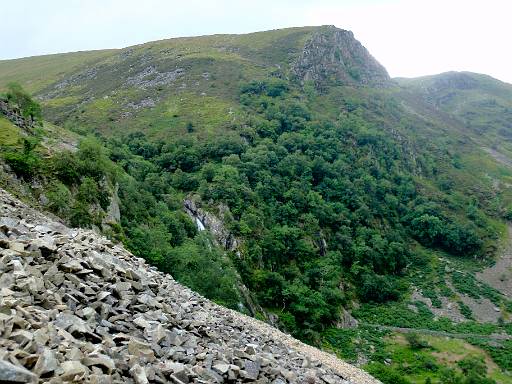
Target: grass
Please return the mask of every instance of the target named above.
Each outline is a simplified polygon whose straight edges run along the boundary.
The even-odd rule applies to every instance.
[[[412,349],[408,344],[403,336],[399,334],[395,334],[386,340],[387,344],[385,348],[389,355],[392,362],[392,366],[396,368],[401,372],[413,383],[423,384],[428,376],[435,383],[439,378],[439,367],[449,367],[457,369],[460,372],[457,366],[457,362],[469,356],[474,356],[483,358],[486,364],[488,370],[487,375],[501,384],[507,384],[512,383],[512,376],[503,372],[500,368],[484,350],[469,343],[463,340],[444,337],[426,336],[420,338],[430,346],[419,350]]]
[[[493,359],[492,355],[484,347],[472,344],[465,340],[427,335],[418,335],[419,339],[425,347],[413,348],[402,333],[375,330],[364,326],[354,329],[338,329],[332,328],[325,331],[323,335],[323,347],[334,352],[341,358],[352,363],[356,363],[363,357],[369,359],[364,368],[378,377],[383,368],[389,372],[394,372],[394,375],[386,375],[389,381],[384,380],[384,384],[395,383],[396,377],[402,377],[410,383],[419,384],[424,384],[428,377],[435,383],[440,383],[441,369],[448,367],[460,372],[457,362],[469,356],[481,357],[485,362],[488,369],[487,375],[501,384],[512,384],[512,375],[506,371],[506,367],[498,365]],[[497,358],[501,358],[497,354],[493,354]]]
[[[18,82],[28,91],[34,93],[39,91],[68,74],[82,67],[84,67],[115,53],[115,50],[100,50],[96,51],[89,51],[59,54],[41,56],[10,60],[4,60],[0,61],[0,90],[10,82]]]
[[[13,125],[10,121],[5,118],[0,116],[0,146],[12,146],[16,145],[21,137],[21,130],[17,126]]]
[[[44,102],[44,106],[47,107],[60,107],[64,106],[77,104],[80,100],[78,96],[68,96],[66,97],[55,98],[45,101]]]
[[[195,132],[203,137],[218,133],[218,130],[226,127],[234,123],[240,119],[241,112],[237,107],[237,105],[215,97],[209,96],[203,96],[197,97],[195,94],[185,93],[169,99],[164,103],[165,111],[162,116],[170,120],[170,126],[178,127],[179,131],[176,133],[182,134],[186,132],[186,126],[189,122],[193,123]],[[152,133],[158,134],[159,130],[158,123],[151,128]]]

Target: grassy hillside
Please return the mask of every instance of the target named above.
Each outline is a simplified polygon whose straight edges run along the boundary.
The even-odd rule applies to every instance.
[[[467,72],[449,72],[434,76],[430,76],[414,79],[399,79],[399,84],[406,89],[411,90],[420,95],[427,103],[457,119],[466,128],[473,139],[481,144],[494,149],[506,151],[506,156],[510,155],[510,147],[512,127],[512,85],[498,81],[489,76]]]
[[[305,27],[238,35],[219,35],[158,41],[120,50],[59,55],[0,62],[0,87],[14,80],[30,89],[43,106],[44,119],[76,135],[94,135],[77,154],[52,154],[30,173],[17,175],[27,181],[56,177],[55,196],[72,196],[71,205],[57,206],[56,211],[72,220],[101,202],[97,194],[91,196],[79,188],[100,191],[103,176],[118,187],[121,217],[117,226],[111,227],[110,235],[124,241],[131,250],[195,289],[224,304],[266,319],[275,319],[280,327],[304,340],[333,350],[343,357],[365,366],[384,382],[510,383],[512,366],[511,323],[512,303],[510,294],[491,281],[481,280],[479,271],[489,268],[509,240],[506,221],[512,217],[512,169],[508,149],[510,86],[476,74],[446,74],[429,78],[391,81],[385,71],[348,32],[329,27]],[[182,211],[185,198],[217,219],[238,246],[221,249],[197,231]],[[6,129],[0,137],[5,160],[12,163],[17,128],[1,120]],[[359,322],[358,329],[339,328],[345,320],[347,309]],[[100,218],[92,215],[89,221],[74,224],[98,226]],[[94,159],[101,159],[102,169],[95,171]],[[72,176],[62,164],[74,163]],[[241,297],[245,285],[251,296]],[[411,332],[420,336],[403,340]],[[37,152],[28,151],[25,160]]]
[[[0,61],[0,89],[4,87],[10,82],[17,82],[23,85],[23,87],[32,93],[37,92],[49,85],[77,70],[86,66],[94,64],[95,62],[113,54],[114,50],[102,50],[98,51],[89,51],[70,53],[41,56],[10,60],[4,60]]]

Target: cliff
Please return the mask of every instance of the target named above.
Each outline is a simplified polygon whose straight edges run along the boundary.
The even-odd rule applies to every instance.
[[[391,81],[386,69],[382,66],[354,36],[352,32],[331,26],[324,26],[316,31],[306,43],[302,53],[292,66],[292,72],[303,82],[312,81],[316,86],[331,85],[357,85],[380,86],[390,85]]]

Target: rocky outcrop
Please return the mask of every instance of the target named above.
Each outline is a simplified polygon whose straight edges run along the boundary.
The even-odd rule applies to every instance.
[[[184,202],[184,207],[186,212],[195,222],[199,230],[203,230],[207,229],[210,231],[218,245],[229,251],[237,252],[240,245],[240,240],[235,237],[231,232],[226,229],[224,224],[225,220],[223,220],[225,215],[229,215],[229,208],[223,204],[219,205],[219,217],[203,209],[192,199],[186,199]]]
[[[119,223],[121,219],[120,208],[120,200],[118,194],[119,190],[119,186],[120,185],[116,184],[113,189],[112,194],[109,205],[105,213],[105,217],[103,219],[103,225],[108,225],[112,224]]]
[[[184,200],[184,207],[185,211],[195,223],[199,231],[208,230],[211,234],[214,242],[225,250],[233,252],[239,257],[241,257],[241,252],[239,248],[242,242],[226,229],[223,220],[225,216],[230,214],[228,206],[222,205],[219,206],[219,214],[222,215],[222,219],[201,208],[199,204],[192,197]],[[238,290],[243,297],[249,313],[253,316],[257,314],[262,315],[269,324],[276,325],[277,321],[273,315],[265,311],[257,302],[247,287],[243,284],[240,276],[238,276],[238,281],[237,286]]]
[[[177,79],[184,74],[185,70],[181,68],[177,68],[174,70],[166,72],[159,72],[154,65],[150,65],[138,73],[130,77],[126,80],[126,84],[138,87],[144,89],[160,86],[166,86],[172,83]]]
[[[305,45],[302,53],[292,65],[292,72],[302,83],[310,81],[320,88],[329,85],[357,85],[386,86],[390,84],[390,78],[385,68],[373,58],[364,46],[356,39],[351,31],[339,29],[333,26],[324,26],[314,33],[312,37]]]
[[[0,116],[5,116],[9,120],[15,125],[19,127],[23,130],[27,132],[31,131],[35,124],[35,121],[31,118],[25,118],[21,113],[19,109],[11,106],[8,102],[0,99]]]
[[[356,328],[358,325],[358,321],[352,316],[350,312],[349,312],[344,308],[342,308],[342,310],[340,318],[336,325],[337,325],[338,328]]]
[[[0,189],[0,381],[4,383],[50,383],[73,382],[102,383],[273,383],[378,383],[374,378],[330,355],[303,344],[263,323],[212,303],[174,281],[170,276],[159,272],[117,245],[91,231],[68,228],[29,208]]]

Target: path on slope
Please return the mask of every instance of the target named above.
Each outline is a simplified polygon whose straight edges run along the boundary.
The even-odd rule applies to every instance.
[[[344,362],[329,354],[302,343],[262,322],[217,305],[184,287],[119,246],[91,231],[68,228],[31,209],[0,189],[0,382],[45,382],[60,383],[66,381],[98,383],[239,383],[246,382],[281,384],[291,383],[372,384],[380,382],[363,371]]]
[[[402,327],[390,326],[368,323],[358,323],[361,325],[374,328],[381,330],[387,330],[395,332],[404,333],[417,333],[430,335],[435,336],[447,337],[463,339],[473,338],[477,338],[485,340],[512,340],[512,336],[507,334],[494,334],[486,335],[471,333],[454,333],[442,331],[438,331],[429,329],[411,328]]]

